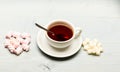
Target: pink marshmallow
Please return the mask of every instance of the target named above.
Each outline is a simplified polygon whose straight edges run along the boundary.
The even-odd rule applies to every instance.
[[[20,45],[20,43],[16,42],[16,44],[15,42],[13,46],[15,49],[18,48]]]
[[[22,53],[23,51],[21,47],[19,47],[15,49],[14,52],[17,56],[18,55]]]
[[[24,40],[20,43],[22,44],[26,44],[27,45],[31,42],[28,40]]]
[[[18,42],[22,43],[21,42],[25,40],[19,37],[17,38]]]
[[[11,31],[7,34],[6,35],[6,39],[10,39],[13,35],[13,32]]]
[[[18,32],[14,32],[13,35],[13,37],[17,38],[18,36],[19,38],[21,33]]]
[[[22,49],[27,52],[28,50],[29,52],[29,47],[30,49],[29,45],[22,45]]]
[[[11,34],[7,34],[6,37],[6,39],[10,39],[11,38]]]
[[[15,48],[12,46],[8,46],[9,51],[12,53],[14,52]]]
[[[21,43],[17,40],[13,38],[9,39],[11,40],[8,40],[10,45],[11,45],[15,48],[17,48],[20,44]],[[7,41],[6,40],[6,42],[7,42]]]
[[[17,55],[21,54],[23,51],[23,50],[27,52],[28,50],[29,52],[29,47],[30,49],[29,45],[31,41],[31,39],[30,34],[26,33],[20,34],[22,33],[16,32],[9,32],[6,36],[5,44],[5,48],[9,48],[7,49],[12,53],[16,54]]]
[[[23,38],[30,38],[31,37],[29,33],[22,33],[21,36]]]
[[[5,44],[5,48],[9,48],[7,47],[11,45],[9,40],[7,39],[6,38],[5,42],[4,46]]]
[[[15,45],[13,44],[17,42],[16,39],[12,38],[9,40],[11,45]]]

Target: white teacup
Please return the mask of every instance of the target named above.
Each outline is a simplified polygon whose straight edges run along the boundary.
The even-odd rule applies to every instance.
[[[48,43],[52,46],[56,48],[65,48],[69,46],[73,43],[73,40],[77,38],[79,35],[80,37],[80,35],[82,31],[80,28],[75,28],[70,22],[63,20],[55,20],[51,22],[47,25],[47,29],[49,30],[54,27],[58,26],[62,26],[66,27],[72,31],[72,36],[67,40],[62,41],[56,40],[50,37],[46,31],[46,36]],[[61,29],[63,28],[60,29],[62,33],[62,31]],[[58,29],[57,28],[57,30],[58,30]],[[56,30],[55,29],[55,31],[56,31]],[[56,34],[55,33],[55,35],[56,35]],[[61,37],[60,36],[60,38],[61,38]]]

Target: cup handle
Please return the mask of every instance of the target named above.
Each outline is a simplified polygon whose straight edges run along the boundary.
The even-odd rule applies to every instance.
[[[79,27],[77,27],[75,31],[75,39],[79,37],[82,31],[83,30]]]

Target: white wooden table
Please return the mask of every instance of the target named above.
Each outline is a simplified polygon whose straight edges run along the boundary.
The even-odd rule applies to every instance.
[[[18,0],[0,0],[0,72],[120,72],[120,0],[68,0]],[[34,23],[37,22],[44,25],[55,19],[64,19],[69,21],[75,25],[76,27],[79,26],[83,29],[83,31],[82,35],[83,39],[87,37],[93,39],[93,38],[97,38],[100,42],[102,42],[104,50],[104,53],[101,54],[101,56],[95,56],[89,55],[82,49],[74,56],[70,58],[65,60],[57,59],[53,59],[43,54],[37,46],[36,41],[37,31],[38,33],[39,29],[35,27]],[[31,34],[32,38],[31,47],[29,52],[25,52],[18,56],[11,54],[10,54],[8,50],[4,48],[4,46],[5,34],[12,30],[13,31],[23,32],[27,32]]]

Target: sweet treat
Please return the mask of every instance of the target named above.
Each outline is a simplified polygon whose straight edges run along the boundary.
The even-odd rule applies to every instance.
[[[31,41],[31,37],[29,33],[25,33],[13,32],[12,31],[8,33],[5,37],[6,38],[5,41],[5,48],[6,48],[12,53],[18,55],[20,54],[24,51],[28,52],[30,48],[30,46],[29,46]]]
[[[95,55],[100,55],[103,51],[102,44],[96,39],[91,40],[88,38],[87,38],[83,41],[83,45],[82,43],[83,47],[83,48],[88,54]]]

